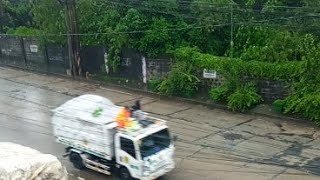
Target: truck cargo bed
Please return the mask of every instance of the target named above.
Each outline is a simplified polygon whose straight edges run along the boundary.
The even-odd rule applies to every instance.
[[[117,125],[115,121],[117,114],[121,111],[121,107],[115,105],[107,99],[99,96],[91,95],[83,95],[72,99],[55,109],[52,119],[54,134],[59,142],[67,146],[76,148],[83,151],[87,152],[106,159],[111,160],[114,155],[114,135],[116,132],[116,127]],[[94,114],[98,111],[98,115]]]

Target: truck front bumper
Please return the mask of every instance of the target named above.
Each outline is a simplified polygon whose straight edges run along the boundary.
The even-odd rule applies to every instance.
[[[148,176],[141,177],[140,179],[143,180],[154,180],[168,173],[174,169],[175,168],[175,164],[174,162],[170,164],[169,164],[166,166],[162,168],[157,171],[152,173]]]

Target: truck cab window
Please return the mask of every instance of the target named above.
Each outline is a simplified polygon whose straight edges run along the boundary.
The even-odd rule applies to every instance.
[[[120,140],[121,149],[126,152],[134,158],[136,158],[136,154],[134,145],[132,140],[131,140],[121,137]]]
[[[169,147],[171,142],[171,141],[168,129],[164,129],[160,131],[150,135],[142,139],[141,140],[140,149],[142,158],[143,158],[156,154],[156,153]]]

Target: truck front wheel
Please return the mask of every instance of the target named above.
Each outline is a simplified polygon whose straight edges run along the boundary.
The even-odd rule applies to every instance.
[[[84,169],[85,167],[85,165],[84,165],[82,157],[81,158],[80,154],[73,152],[71,152],[69,157],[71,162],[72,162],[74,167],[78,169]]]
[[[119,172],[119,174],[120,180],[133,180],[133,179],[130,174],[128,170],[126,168],[122,167]]]

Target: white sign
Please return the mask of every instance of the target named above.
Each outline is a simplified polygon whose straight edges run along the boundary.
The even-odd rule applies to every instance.
[[[30,45],[30,51],[34,53],[37,53],[38,51],[38,46],[36,45]]]
[[[212,79],[216,79],[217,78],[217,74],[216,71],[212,70],[210,70],[204,69],[203,72],[203,77],[205,78]]]

